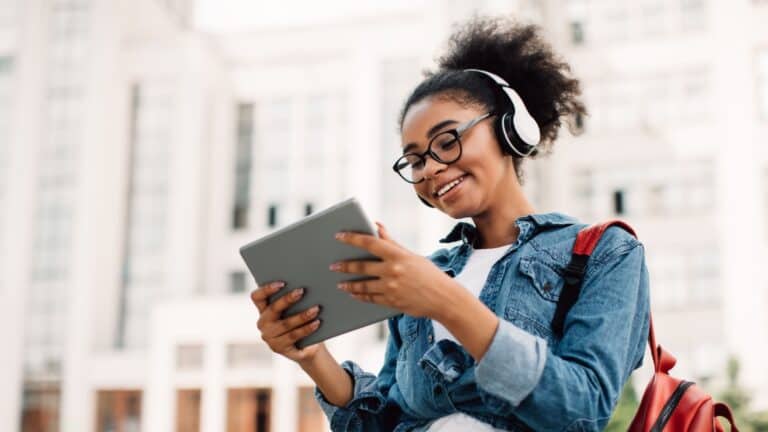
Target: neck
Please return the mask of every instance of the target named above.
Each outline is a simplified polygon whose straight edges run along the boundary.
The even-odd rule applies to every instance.
[[[510,184],[499,188],[503,193],[496,197],[486,211],[473,217],[473,221],[477,229],[477,235],[474,246],[477,249],[493,248],[513,243],[517,240],[519,229],[514,222],[520,217],[535,213],[535,209],[525,196],[516,178]]]

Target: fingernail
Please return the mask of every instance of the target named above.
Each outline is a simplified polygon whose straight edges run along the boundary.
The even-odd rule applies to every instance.
[[[315,328],[319,327],[320,323],[320,321],[322,320],[318,319],[316,320],[312,323],[312,327]]]
[[[314,306],[308,310],[308,315],[311,316],[317,314],[318,310],[319,312],[319,308],[318,306]]]
[[[346,283],[338,283],[337,286],[338,289],[342,290],[346,290],[347,286]]]
[[[283,282],[276,282],[275,284],[274,282],[270,288],[272,291],[276,291],[285,286],[285,283]]]
[[[302,296],[304,291],[304,289],[302,288],[297,288],[292,294],[294,298],[298,298]]]
[[[340,269],[341,267],[340,263],[334,263],[329,266],[329,268],[330,270],[335,271]]]
[[[346,234],[343,232],[339,232],[335,234],[335,238],[337,239],[341,239],[345,237]]]

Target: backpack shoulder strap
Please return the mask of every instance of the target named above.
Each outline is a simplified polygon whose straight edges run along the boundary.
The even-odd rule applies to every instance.
[[[557,304],[555,314],[551,325],[553,330],[558,337],[563,335],[565,317],[570,309],[575,303],[580,293],[582,281],[585,273],[588,260],[605,230],[611,226],[619,226],[636,237],[634,230],[627,224],[620,220],[610,220],[603,223],[586,227],[579,231],[574,242],[572,257],[564,272],[564,279],[565,283]]]

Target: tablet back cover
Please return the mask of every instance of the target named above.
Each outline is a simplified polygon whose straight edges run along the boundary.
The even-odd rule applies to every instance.
[[[313,333],[295,344],[301,348],[382,320],[401,313],[397,310],[356,300],[345,292],[337,289],[337,283],[341,281],[366,279],[370,276],[329,271],[329,265],[337,261],[356,259],[380,260],[363,249],[341,243],[333,236],[340,231],[353,231],[376,235],[376,231],[355,198],[351,198],[269,234],[240,248],[240,253],[259,286],[277,280],[285,280],[286,286],[270,297],[269,303],[297,288],[305,287],[305,296],[284,311],[283,317],[287,317],[317,304],[321,306],[320,314],[321,326]]]

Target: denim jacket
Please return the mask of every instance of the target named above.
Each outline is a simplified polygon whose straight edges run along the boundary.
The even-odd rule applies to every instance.
[[[589,260],[579,298],[565,318],[563,337],[553,334],[550,324],[564,283],[562,273],[570,259],[576,234],[585,225],[562,213],[529,214],[514,221],[519,228],[518,238],[492,267],[478,299],[499,317],[499,325],[484,356],[477,363],[462,346],[450,340],[435,341],[431,319],[400,314],[388,320],[389,334],[383,366],[377,375],[366,372],[352,361],[341,363],[354,381],[354,396],[344,408],[330,404],[316,387],[315,396],[329,420],[333,431],[425,431],[436,418],[461,411],[497,428],[514,431],[599,431],[605,427],[631,372],[642,364],[649,327],[649,295],[648,276],[642,244],[619,227],[607,228]],[[449,243],[461,240],[461,244],[434,252],[429,258],[437,266],[452,277],[460,272],[468,259],[476,230],[472,224],[460,221],[440,243]]]

